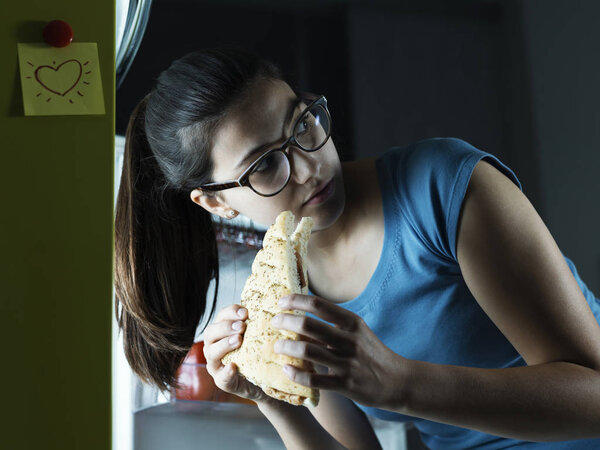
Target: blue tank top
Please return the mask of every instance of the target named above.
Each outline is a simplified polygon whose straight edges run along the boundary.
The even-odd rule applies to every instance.
[[[502,368],[527,365],[524,360],[481,308],[465,284],[457,261],[456,248],[457,223],[462,202],[473,170],[478,161],[485,159],[506,175],[522,190],[521,184],[514,173],[495,156],[479,150],[462,140],[453,138],[435,138],[417,142],[408,146],[391,148],[375,161],[382,194],[385,229],[383,250],[376,269],[363,292],[358,297],[338,305],[360,316],[385,345],[402,357],[435,363],[484,368]],[[356,404],[366,414],[388,421],[411,421],[420,431],[425,444],[432,449],[463,449],[472,447],[494,449],[516,446],[555,449],[600,449],[600,439],[570,441],[550,443],[533,443],[505,438]],[[572,261],[565,258],[596,318],[600,320],[600,302],[582,281]]]

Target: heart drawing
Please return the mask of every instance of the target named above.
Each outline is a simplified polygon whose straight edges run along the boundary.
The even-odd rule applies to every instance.
[[[45,89],[58,95],[64,96],[77,85],[82,75],[82,65],[78,60],[72,59],[63,62],[55,68],[47,65],[39,66],[35,71],[35,78]]]

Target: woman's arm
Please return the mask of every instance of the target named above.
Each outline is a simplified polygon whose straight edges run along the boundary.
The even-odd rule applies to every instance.
[[[563,256],[543,222],[522,192],[506,177],[487,162],[481,161],[474,169],[462,207],[457,236],[457,258],[465,281],[477,302],[525,360],[527,367],[500,369],[485,369],[435,364],[408,360],[385,346],[360,317],[341,307],[318,297],[295,294],[279,299],[281,309],[297,309],[312,313],[324,320],[284,313],[276,315],[273,320],[274,326],[290,330],[311,338],[317,342],[282,340],[275,345],[275,351],[326,365],[330,371],[328,375],[311,373],[289,366],[289,378],[306,386],[336,391],[361,404],[497,435],[526,440],[567,440],[600,436],[600,328]]]
[[[600,437],[600,328],[555,241],[534,208],[518,188],[500,172],[484,160],[475,167],[463,205],[457,237],[458,261],[466,283],[481,307],[527,362],[527,367],[500,369],[486,369],[440,365],[398,358],[398,371],[405,375],[391,388],[395,395],[389,409],[405,414],[512,438],[539,441]]]
[[[371,424],[364,413],[348,398],[336,392],[323,389],[320,392],[320,398],[318,406],[309,410],[317,420],[335,439],[346,447],[352,450],[364,449],[367,450],[376,450],[382,448]],[[318,373],[327,373],[327,368],[319,364],[315,364],[315,368]]]
[[[326,432],[319,424],[311,414],[306,407],[290,405],[284,402],[272,399],[274,400],[265,400],[257,403],[259,409],[272,424],[282,439],[287,450],[298,450],[302,449],[311,450],[347,449]]]
[[[448,366],[411,360],[405,382],[409,387],[400,407],[388,409],[412,416],[510,438],[531,441],[560,441],[584,438],[600,437],[600,375],[594,370],[575,364],[564,362],[555,362],[526,367],[499,369],[484,369],[456,366]]]
[[[258,403],[258,407],[261,411],[274,426],[284,442],[287,449],[330,449],[371,450],[382,449],[378,439],[370,423],[364,414],[348,399],[337,393],[321,389],[318,406],[314,408],[307,408],[294,406],[278,401],[269,401]],[[320,373],[327,373],[327,369],[317,364],[315,369]]]

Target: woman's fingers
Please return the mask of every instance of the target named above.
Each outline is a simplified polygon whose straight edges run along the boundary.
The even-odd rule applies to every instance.
[[[315,346],[319,344],[330,349],[332,354],[340,355],[352,356],[356,349],[355,339],[352,333],[331,326],[322,321],[316,319],[305,315],[298,315],[281,313],[272,318],[272,325],[277,328],[281,328],[290,330],[309,338],[309,344]]]
[[[217,322],[228,319],[231,320],[238,319],[245,320],[247,317],[247,310],[238,304],[232,304],[220,310],[216,317],[215,322]]]
[[[204,338],[205,346],[223,338],[228,330],[239,332],[241,330],[233,329],[231,328],[231,324],[241,321],[243,325],[248,315],[247,309],[238,304],[234,304],[220,310],[215,319],[215,321],[207,326],[204,332]],[[228,323],[228,325],[223,325],[223,323]]]
[[[217,375],[215,378],[216,383],[219,387],[219,388],[228,392],[238,392],[237,367],[235,363],[231,363],[226,366],[222,366],[218,371]]]
[[[248,313],[247,309],[238,304],[232,304],[222,309],[218,312],[214,322],[217,323],[224,320],[243,320],[247,319],[247,313]]]
[[[279,305],[282,309],[289,310],[301,310],[309,312],[322,319],[333,324],[338,328],[351,332],[355,331],[359,324],[360,317],[353,313],[341,307],[316,296],[311,296],[299,294],[293,294],[279,298]]]
[[[246,325],[244,321],[247,317],[248,311],[236,303],[220,310],[216,317],[216,321],[208,325],[204,332],[204,355],[206,359],[208,372],[214,375],[218,369],[222,368],[221,358],[226,354],[240,345],[242,341],[242,336],[246,329]]]
[[[288,377],[297,383],[310,387],[318,389],[336,390],[341,391],[344,387],[344,378],[336,375],[328,374],[321,374],[299,370],[292,365],[286,365],[287,370],[286,371]]]
[[[207,363],[207,369],[218,387],[226,392],[233,393],[242,397],[257,401],[267,396],[260,388],[249,382],[239,373],[237,365],[233,362],[223,366],[221,359],[228,353],[240,347],[246,327],[245,321],[248,317],[248,311],[240,305],[234,304],[220,310],[214,322],[207,326],[204,332],[204,353]]]
[[[238,367],[234,362],[220,368],[218,375],[215,379],[215,383],[220,389],[257,402],[266,398],[267,396],[261,388],[253,384],[240,375]]]
[[[222,338],[222,339],[213,343],[207,348],[205,345],[205,355],[209,372],[215,372],[223,366],[221,361],[222,357],[231,351],[240,346],[243,339],[240,334],[232,334]]]
[[[205,336],[205,349],[207,344],[211,344],[218,341],[227,336],[234,334],[239,334],[244,332],[246,328],[246,323],[241,320],[225,320],[210,325],[206,328],[204,338]]]
[[[345,361],[323,346],[304,341],[282,340],[277,340],[274,346],[274,351],[277,353],[281,353],[301,359],[324,365],[337,371],[344,369]]]

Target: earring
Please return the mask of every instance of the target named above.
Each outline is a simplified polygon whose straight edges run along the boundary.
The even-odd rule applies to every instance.
[[[228,213],[228,215],[230,218],[234,218],[238,213],[236,211],[232,210],[231,209]]]

